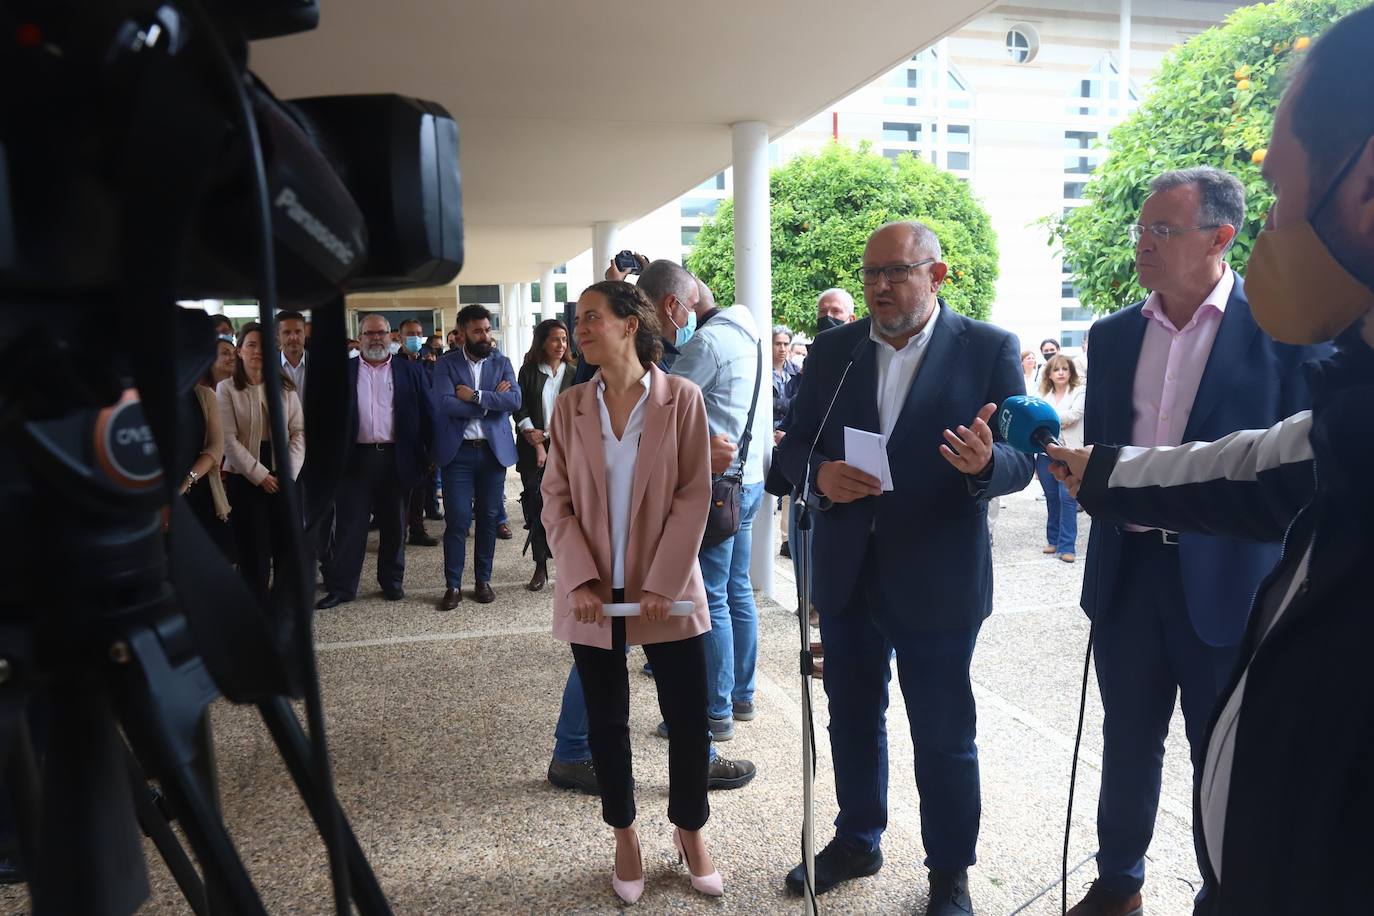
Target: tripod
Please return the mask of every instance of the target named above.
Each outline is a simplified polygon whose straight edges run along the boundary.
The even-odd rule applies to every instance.
[[[220,692],[192,637],[190,622],[167,580],[161,518],[147,507],[157,491],[103,486],[100,481],[139,479],[138,455],[114,450],[92,456],[62,447],[70,430],[102,429],[106,443],[128,442],[142,426],[142,414],[130,411],[127,400],[112,412],[75,411],[45,430],[42,423],[25,424],[20,450],[38,482],[70,476],[67,487],[36,486],[13,496],[8,508],[31,512],[34,493],[41,490],[45,504],[38,519],[59,518],[64,540],[55,540],[50,560],[59,569],[69,557],[79,557],[84,575],[72,582],[63,601],[45,601],[23,591],[0,606],[0,774],[16,804],[20,854],[28,872],[34,916],[56,913],[127,914],[140,905],[149,892],[135,823],[152,839],[195,914],[267,914],[221,818],[207,711]],[[258,709],[320,831],[339,825],[350,890],[362,914],[390,914],[390,907],[333,793],[322,790],[312,749],[285,695],[258,701]],[[156,779],[201,868],[198,875],[148,788],[146,777]],[[23,713],[39,697],[45,706],[48,741],[37,755]]]

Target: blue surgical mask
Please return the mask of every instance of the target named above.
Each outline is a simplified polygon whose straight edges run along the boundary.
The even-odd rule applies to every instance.
[[[229,343],[233,345],[237,346],[235,338],[233,334],[218,334],[218,339]]]
[[[405,339],[405,348],[410,354],[417,354],[424,343],[425,338],[418,336],[407,336]]]
[[[357,358],[360,356],[360,352],[357,348],[352,348],[348,351],[348,355],[350,359]]]
[[[401,348],[401,343],[395,341],[391,341],[388,346],[389,352],[391,355],[395,355],[399,353]]]
[[[682,327],[677,327],[675,336],[674,345],[679,350],[683,348],[694,335],[696,327],[696,314],[692,311],[688,309],[686,324]]]

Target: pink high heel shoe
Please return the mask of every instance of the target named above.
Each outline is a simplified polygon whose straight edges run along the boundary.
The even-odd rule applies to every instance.
[[[718,870],[713,871],[709,874],[700,876],[693,873],[690,861],[687,856],[680,836],[679,829],[675,827],[673,833],[673,841],[679,855],[679,864],[686,863],[689,873],[690,882],[693,889],[706,895],[723,896],[723,880]]]
[[[645,882],[643,874],[642,858],[637,837],[636,840],[636,850],[640,865],[641,876],[634,880],[624,880],[618,877],[613,863],[612,884],[613,890],[624,902],[631,905],[635,904],[642,895],[645,887]]]

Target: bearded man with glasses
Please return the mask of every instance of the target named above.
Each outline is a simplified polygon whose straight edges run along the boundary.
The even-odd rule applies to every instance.
[[[846,880],[875,873],[883,864],[880,844],[887,822],[888,745],[885,724],[891,663],[894,652],[914,742],[926,867],[930,869],[928,916],[956,916],[973,912],[967,870],[974,862],[980,815],[980,786],[969,666],[979,629],[991,610],[992,568],[986,515],[988,500],[1024,488],[1032,476],[1032,460],[999,441],[986,422],[998,403],[1025,390],[1016,336],[953,312],[937,296],[948,271],[935,233],[921,223],[882,226],[868,241],[859,273],[870,317],[817,334],[790,415],[792,425],[778,448],[778,464],[797,489],[807,483],[823,504],[813,517],[813,553],[826,564],[814,578],[813,603],[819,614],[839,815],[834,839],[816,856],[815,889],[820,894]],[[846,461],[845,427],[881,435],[890,468],[890,487]],[[800,865],[785,880],[792,893],[802,893],[804,878]]]
[[[1080,604],[1094,622],[1093,654],[1104,711],[1102,780],[1097,816],[1099,877],[1070,916],[1126,916],[1141,911],[1145,855],[1152,836],[1160,793],[1165,738],[1178,696],[1189,744],[1195,759],[1213,707],[1234,666],[1255,589],[1279,557],[1280,545],[1093,521]],[[1241,429],[1264,428],[1311,405],[1301,366],[1321,350],[1280,344],[1256,326],[1241,278],[1227,263],[1227,254],[1245,217],[1245,189],[1234,176],[1213,167],[1198,167],[1162,174],[1151,183],[1138,223],[1124,228],[1136,245],[1137,275],[1149,298],[1094,323],[1084,421],[1086,442],[1117,446],[1176,446],[1186,442],[1214,440]]]

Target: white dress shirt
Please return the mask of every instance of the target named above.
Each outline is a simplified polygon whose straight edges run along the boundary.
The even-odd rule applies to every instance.
[[[922,330],[908,340],[905,346],[898,350],[881,337],[875,322],[870,321],[870,337],[877,345],[877,395],[881,432],[885,439],[890,437],[904,405],[912,383],[927,350],[940,310],[938,301]]]
[[[477,399],[476,404],[481,405],[481,394],[479,387],[481,376],[481,369],[485,362],[485,358],[474,362],[470,356],[464,348],[463,355],[471,371],[473,382],[472,386],[477,392]],[[468,440],[485,440],[486,436],[481,426],[480,417],[471,419],[465,429],[463,439]]]
[[[305,396],[304,389],[306,381],[306,365],[308,358],[308,352],[303,352],[299,366],[292,367],[284,354],[280,355],[281,364],[284,371],[294,384],[298,395],[303,405]]]
[[[568,367],[568,363],[560,362],[557,370],[551,370],[546,363],[541,362],[538,367],[539,371],[547,377],[541,392],[541,399],[544,421],[544,439],[548,441],[554,407],[562,386],[562,382]],[[534,428],[532,420],[528,417],[519,421],[518,428],[523,431]]]
[[[597,377],[597,397],[600,413],[605,461],[612,554],[612,589],[623,589],[625,584],[625,561],[631,517],[634,478],[640,438],[644,428],[644,406],[649,394],[650,374],[646,371],[639,381],[644,390],[631,412],[621,437],[615,436],[604,398],[605,383],[599,373]]]

